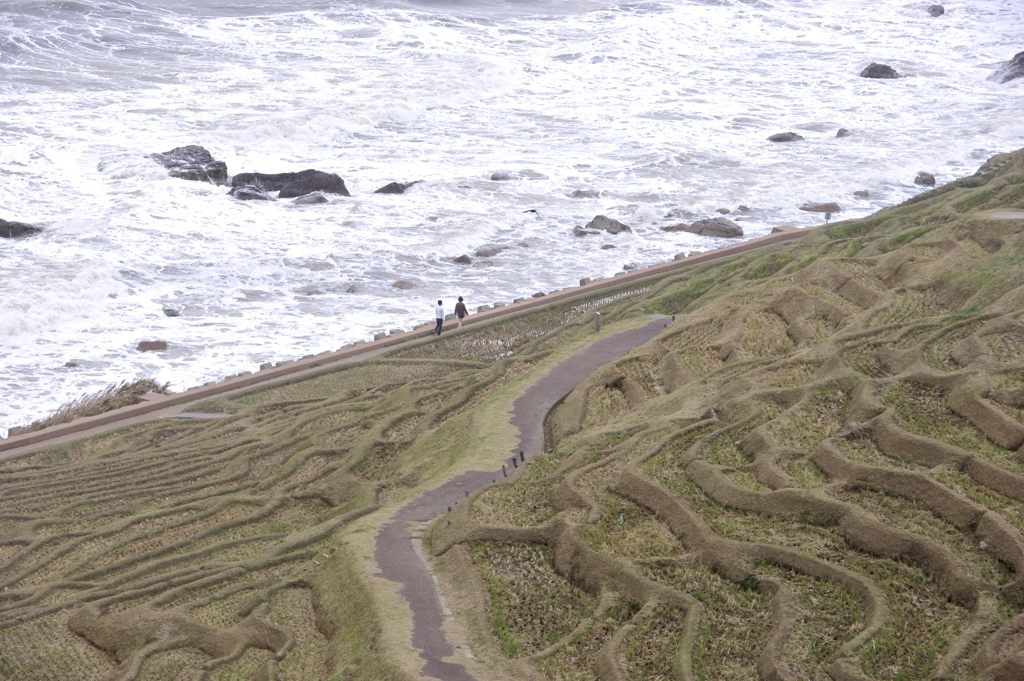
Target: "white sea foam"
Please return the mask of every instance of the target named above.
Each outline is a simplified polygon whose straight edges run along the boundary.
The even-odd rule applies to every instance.
[[[46,231],[23,241],[0,240],[0,431],[44,415],[65,401],[125,378],[152,376],[179,389],[276,361],[334,348],[383,330],[431,321],[433,300],[464,295],[472,307],[572,285],[579,279],[670,259],[677,252],[715,248],[720,242],[659,228],[744,204],[752,208],[743,224],[749,236],[761,236],[777,223],[811,226],[821,218],[798,210],[803,202],[839,201],[845,217],[861,216],[916,194],[915,172],[929,170],[943,182],[971,172],[991,154],[1022,147],[1021,81],[998,85],[985,77],[1018,50],[1024,22],[1015,0],[979,0],[932,19],[922,3],[684,0],[619,5],[589,0],[525,3],[280,1],[112,0],[78,2],[6,0],[0,8],[0,136],[0,217],[39,224]],[[314,206],[232,200],[223,188],[172,179],[145,155],[185,144],[202,144],[235,172],[323,169],[343,176],[353,196]],[[633,225],[633,234],[579,239],[571,231],[600,213]],[[906,77],[888,82],[856,77],[871,61],[888,62]],[[487,244],[507,249],[466,267],[450,262]],[[376,195],[372,191],[390,181],[422,180],[406,195]],[[137,353],[136,343],[157,338],[171,343],[167,353]],[[770,144],[767,135],[792,130],[806,137],[797,144]],[[597,190],[597,198],[569,199],[574,189]],[[401,278],[417,285],[407,292],[391,285]],[[517,179],[492,182],[499,170]],[[839,126],[855,134],[837,140]]]

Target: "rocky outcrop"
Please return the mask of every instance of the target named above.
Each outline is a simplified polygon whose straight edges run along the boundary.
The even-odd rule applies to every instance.
[[[928,13],[933,17],[937,17],[943,15],[945,12],[944,7],[941,5],[935,4],[928,7]]]
[[[265,192],[279,191],[279,198],[292,198],[318,191],[322,192],[339,194],[343,196],[350,196],[343,179],[336,174],[312,169],[302,170],[304,171],[273,174],[257,173],[241,173],[232,177],[232,187],[252,186]]]
[[[803,140],[804,138],[800,135],[794,132],[785,132],[771,135],[767,139],[773,142],[790,142]]]
[[[239,200],[263,200],[270,201],[274,200],[271,195],[257,186],[251,185],[233,187],[229,192],[230,195]]]
[[[1024,76],[1024,52],[1019,52],[1010,60],[1001,65],[999,69],[989,76],[988,80],[1002,84]]]
[[[343,179],[336,174],[316,171],[315,173],[288,183],[281,188],[278,198],[289,198],[298,197],[315,192],[333,193],[343,196],[350,196]]]
[[[28,236],[42,231],[41,229],[26,223],[17,222],[0,219],[0,238],[16,238]]]
[[[923,171],[919,171],[914,180],[915,185],[933,187],[936,183],[935,177],[930,173]]]
[[[257,187],[264,191],[280,191],[285,185],[311,176],[320,172],[314,169],[308,169],[298,172],[294,172],[270,174],[255,172],[241,173],[232,177],[231,184],[234,188],[249,185]]]
[[[135,349],[140,352],[155,351],[162,351],[167,350],[168,346],[167,342],[163,341],[141,341]]]
[[[473,261],[471,257],[465,254],[462,255],[454,258],[453,257],[452,262],[458,264],[471,264]]]
[[[215,160],[207,149],[203,147],[195,145],[174,148],[167,152],[150,154],[150,157],[165,167],[171,177],[189,180],[207,182],[218,185],[226,185],[228,178],[226,162]]]
[[[392,182],[378,189],[373,193],[384,194],[402,194],[413,185],[418,183],[420,181],[414,181],[412,182],[403,183],[397,182]]]
[[[842,210],[839,204],[832,202],[816,204],[806,204],[800,207],[800,210],[811,212],[824,213],[826,224],[831,218],[832,214],[839,212]]]
[[[849,130],[844,128],[841,128],[837,131],[836,136],[837,138],[841,138],[849,136],[852,134]]]
[[[517,179],[518,175],[516,173],[508,171],[498,171],[493,173],[490,177],[490,181],[507,181]]]
[[[662,228],[663,231],[684,231],[702,236],[721,238],[739,238],[744,236],[742,228],[733,221],[723,217],[716,217],[696,221],[691,224],[682,223]]]
[[[619,221],[599,214],[582,228],[593,233],[595,233],[603,231],[613,235],[625,232],[633,232],[630,227]]]
[[[873,62],[863,69],[859,76],[863,78],[882,79],[894,79],[899,77],[899,74],[890,66],[883,64]]]

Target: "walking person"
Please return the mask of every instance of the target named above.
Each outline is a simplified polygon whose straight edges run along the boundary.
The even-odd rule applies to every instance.
[[[454,311],[458,319],[458,327],[456,328],[461,328],[464,319],[468,313],[466,306],[463,301],[463,297],[459,295],[458,301],[455,307]]]
[[[434,331],[434,335],[440,336],[445,315],[445,314],[442,300],[438,300],[435,310],[436,325]]]

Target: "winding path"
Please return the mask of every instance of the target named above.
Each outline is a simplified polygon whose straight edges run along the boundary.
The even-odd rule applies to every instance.
[[[374,558],[383,577],[401,585],[399,592],[409,605],[413,615],[412,644],[425,662],[422,671],[425,675],[445,681],[475,681],[475,677],[462,665],[443,661],[455,653],[442,628],[444,612],[433,578],[415,546],[411,526],[431,520],[475,490],[492,481],[500,471],[467,471],[403,506],[377,534]],[[540,453],[544,446],[544,420],[549,410],[595,370],[655,337],[666,326],[667,320],[658,319],[645,325],[603,338],[562,361],[515,400],[510,423],[519,429],[519,443],[510,452],[523,451],[527,457]]]

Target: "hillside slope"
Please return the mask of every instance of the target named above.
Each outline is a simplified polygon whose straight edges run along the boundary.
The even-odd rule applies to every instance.
[[[196,405],[193,411],[232,413],[231,419],[147,422],[0,462],[0,677],[23,679],[415,679],[419,661],[408,647],[406,615],[376,577],[368,548],[374,530],[405,500],[467,468],[500,465],[512,437],[506,414],[513,400],[560,356],[593,340],[591,313],[598,308],[611,329],[659,312],[676,318],[653,342],[595,374],[567,398],[548,421],[552,451],[458,504],[437,523],[429,541],[450,603],[457,603],[483,678],[640,679],[1018,679],[1024,677],[1024,451],[1024,286],[1024,221],[991,219],[992,209],[1024,209],[1024,152],[995,157],[976,174],[864,220],[839,223],[797,240],[496,321],[310,378]]]
[[[1024,220],[991,219],[991,208],[1024,208],[1023,153],[994,157],[977,174],[870,217],[819,230],[796,242],[689,271],[652,290],[645,310],[677,315],[674,323],[654,341],[594,375],[549,417],[552,452],[533,461],[515,481],[482,490],[435,528],[432,547],[445,564],[475,577],[452,581],[450,597],[467,603],[467,627],[485,658],[501,661],[494,674],[561,679],[1024,679],[1024,367]]]

